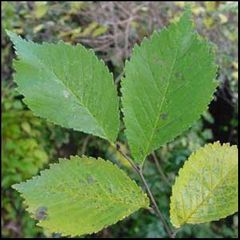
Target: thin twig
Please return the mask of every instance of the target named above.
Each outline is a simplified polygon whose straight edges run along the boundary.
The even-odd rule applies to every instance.
[[[154,207],[154,209],[155,209],[158,216],[161,220],[164,226],[164,227],[170,238],[172,238],[172,232],[170,228],[164,218],[159,208],[158,207],[154,197],[153,196],[153,195],[148,185],[142,172],[142,168],[139,173],[139,175],[141,178],[143,182],[145,187],[146,187],[147,192]]]
[[[91,137],[89,134],[85,139],[83,143],[81,151],[81,155],[84,155],[86,150],[87,145]]]
[[[120,145],[118,142],[116,145],[116,149],[127,161],[128,159],[128,161],[136,172],[139,174],[140,170],[140,168],[134,164],[134,163],[131,158],[130,158],[126,155],[125,154],[121,149]]]
[[[121,11],[122,9],[123,14],[124,12],[127,17],[131,15],[131,11],[130,13],[128,9],[130,7],[127,8],[123,6],[124,3],[115,2],[115,4]],[[128,4],[129,6],[129,3]]]
[[[142,168],[140,168],[136,165],[135,164],[131,158],[129,157],[123,152],[122,151],[120,147],[120,144],[117,143],[116,145],[116,149],[125,159],[129,161],[129,162],[133,168],[137,173],[140,177],[146,189],[148,195],[152,203],[153,207],[154,211],[155,209],[155,214],[159,217],[162,222],[165,229],[170,238],[174,238],[172,231],[165,220],[159,208],[158,207],[153,195],[147,183],[142,171]]]
[[[172,238],[175,238],[177,233],[182,229],[180,228],[175,230],[174,230],[172,234]]]
[[[158,160],[154,152],[151,154],[154,160],[156,167],[162,178],[167,184],[169,186],[171,186],[171,184],[168,179],[166,175],[165,175],[163,170],[162,169],[161,165],[160,165]]]
[[[115,84],[118,84],[120,80],[121,80],[123,75],[124,75],[124,71],[122,71],[116,78],[115,80]]]

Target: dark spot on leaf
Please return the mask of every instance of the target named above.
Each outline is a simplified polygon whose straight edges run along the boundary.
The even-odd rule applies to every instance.
[[[160,117],[162,120],[166,120],[168,116],[169,115],[165,112],[163,113],[162,114],[161,112]]]
[[[95,180],[92,176],[88,176],[87,178],[87,182],[88,184],[92,184],[96,181]]]
[[[39,207],[36,211],[35,216],[37,220],[45,220],[47,217],[47,207]]]
[[[119,143],[116,143],[116,146],[117,150],[120,150],[121,147]]]
[[[179,72],[176,72],[175,75],[176,79],[180,79],[179,80],[183,79],[183,74]]]
[[[54,238],[61,238],[61,233],[53,233],[52,236]]]

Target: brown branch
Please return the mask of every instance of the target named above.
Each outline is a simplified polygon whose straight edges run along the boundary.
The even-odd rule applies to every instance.
[[[166,175],[165,175],[163,170],[154,152],[151,154],[154,160],[154,162],[158,171],[162,178],[167,184],[169,186],[171,186],[171,182],[170,184],[169,180]]]
[[[131,158],[129,157],[122,151],[119,143],[116,143],[116,149],[131,165],[136,172],[140,177],[146,189],[148,195],[152,203],[153,207],[154,210],[156,215],[160,218],[161,222],[162,222],[165,229],[170,238],[174,238],[171,228],[169,227],[160,210],[150,189],[143,174],[142,169],[136,165],[135,164]]]

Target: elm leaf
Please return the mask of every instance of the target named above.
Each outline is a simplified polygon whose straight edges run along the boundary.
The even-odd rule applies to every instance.
[[[13,185],[13,188],[20,192],[27,206],[27,210],[33,218],[39,220],[38,225],[46,229],[47,232],[60,233],[64,236],[79,236],[96,232],[123,219],[131,214],[141,208],[148,208],[149,204],[149,200],[147,196],[137,184],[127,176],[127,174],[109,161],[98,158],[72,156],[70,160],[60,158],[59,163],[51,164],[49,169],[42,171],[40,176],[36,176],[31,179],[21,183]]]
[[[217,84],[215,80],[216,72],[216,66],[214,62],[214,56],[212,47],[207,41],[203,39],[195,32],[191,18],[190,10],[188,9],[181,18],[179,22],[171,24],[168,28],[165,28],[159,32],[154,32],[149,39],[144,39],[140,46],[135,45],[131,59],[126,62],[125,71],[125,77],[122,81],[122,96],[124,120],[126,128],[126,134],[134,160],[140,165],[142,165],[147,155],[163,145],[171,141],[192,125],[206,109],[212,98]]]
[[[95,135],[108,140],[113,143],[117,136],[119,128],[119,120],[118,99],[112,76],[102,61],[98,60],[96,56],[92,50],[88,50],[79,44],[73,46],[60,42],[55,44],[49,43],[36,44],[31,41],[27,41],[18,36],[14,33],[6,31],[13,43],[19,58],[14,64],[16,72],[14,79],[18,86],[18,91],[25,96],[24,101],[35,115],[45,118],[50,121],[63,127],[70,128]]]
[[[237,146],[226,144],[221,145],[218,141],[214,143],[206,145],[195,152],[189,158],[184,164],[183,168],[179,170],[179,175],[176,179],[174,186],[172,188],[172,193],[170,207],[170,215],[172,224],[177,228],[186,223],[194,224],[212,221],[220,219],[232,214],[238,211],[238,153]]]

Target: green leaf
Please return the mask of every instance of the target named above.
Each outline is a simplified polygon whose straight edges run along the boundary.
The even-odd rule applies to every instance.
[[[15,46],[15,48],[20,60],[15,61],[15,67],[16,71],[15,80],[18,85],[18,91],[25,96],[24,101],[33,112],[38,116],[43,117],[52,122],[67,128],[71,128],[98,136],[108,140],[113,143],[117,137],[119,126],[119,122],[118,99],[112,76],[102,61],[98,60],[93,51],[89,51],[81,45],[71,46],[61,42],[54,44],[48,43],[38,44],[25,40],[13,33],[7,32]]]
[[[171,222],[176,228],[186,223],[190,223],[194,224],[217,220],[225,217],[238,211],[238,157],[237,146],[231,146],[228,144],[221,145],[218,141],[213,144],[208,144],[198,150],[193,154],[189,158],[185,163],[182,169],[180,169],[179,174],[172,189],[172,193],[170,207]]]
[[[125,77],[122,82],[122,95],[124,119],[126,127],[126,133],[133,157],[137,163],[142,164],[147,155],[161,146],[170,141],[187,129],[195,122],[206,109],[213,96],[217,84],[215,80],[216,70],[212,49],[206,40],[200,38],[194,29],[189,10],[187,10],[178,23],[173,24],[159,32],[154,32],[150,39],[144,39],[141,46],[135,45],[130,61],[127,61],[125,69]]]
[[[82,157],[74,156],[69,160],[60,158],[59,163],[50,165],[50,169],[41,172],[41,176],[37,176],[25,182],[12,186],[21,193],[28,207],[27,209],[33,217],[39,220],[38,225],[44,227],[47,231],[61,233],[65,235],[77,236],[97,232],[103,228],[115,223],[141,208],[147,208],[150,203],[145,193],[138,187],[136,183],[129,178],[126,173],[108,161],[101,159],[88,158],[84,156]]]

